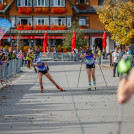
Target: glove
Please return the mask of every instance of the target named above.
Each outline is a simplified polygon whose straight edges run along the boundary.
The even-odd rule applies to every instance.
[[[37,69],[35,67],[34,71],[35,69],[35,73],[37,73]]]
[[[49,72],[49,67],[47,65],[47,69]]]

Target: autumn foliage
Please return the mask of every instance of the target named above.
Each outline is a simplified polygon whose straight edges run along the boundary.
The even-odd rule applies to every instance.
[[[129,44],[134,43],[133,41],[134,37],[134,3],[130,1],[120,0],[122,1],[105,0],[104,2],[104,6],[100,9],[99,14],[100,21],[104,24],[105,28],[110,32],[112,37],[111,37],[114,41],[118,41],[121,44]]]

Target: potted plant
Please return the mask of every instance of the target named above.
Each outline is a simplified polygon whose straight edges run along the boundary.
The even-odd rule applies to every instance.
[[[18,10],[19,14],[31,14],[32,12],[32,8],[30,7],[19,7]]]
[[[0,10],[3,10],[3,5],[4,4],[0,3]]]
[[[17,24],[17,30],[24,30],[24,25],[19,24],[18,26]]]
[[[27,24],[27,25],[24,26],[24,30],[32,30],[32,26]]]

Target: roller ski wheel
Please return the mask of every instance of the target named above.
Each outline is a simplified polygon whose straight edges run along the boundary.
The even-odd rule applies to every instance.
[[[94,86],[94,91],[96,91],[96,86]]]
[[[90,88],[89,86],[88,91],[91,91],[91,87]]]
[[[57,85],[57,87],[59,90],[60,91],[66,91],[60,87]]]
[[[66,91],[64,89],[61,88],[59,89],[61,92]]]

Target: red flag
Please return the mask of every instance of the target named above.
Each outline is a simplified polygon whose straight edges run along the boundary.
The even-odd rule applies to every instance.
[[[72,49],[73,51],[76,47],[76,34],[74,30],[73,32],[72,43],[71,48],[72,46]]]
[[[102,45],[105,50],[107,45],[106,39],[107,41],[107,37],[106,32],[104,32],[102,41]]]
[[[47,52],[47,33],[45,31],[44,35],[43,48],[43,52]]]

